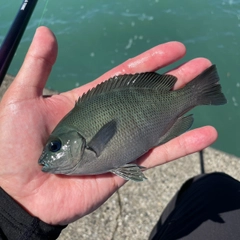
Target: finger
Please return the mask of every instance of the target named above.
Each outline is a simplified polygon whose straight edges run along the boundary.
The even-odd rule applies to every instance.
[[[101,77],[107,79],[116,75],[125,74],[132,74],[142,72],[155,71],[168,65],[178,60],[184,56],[186,52],[186,48],[185,47],[182,43],[178,42],[169,42],[157,46],[135,57],[128,60],[122,64],[116,67],[105,74]]]
[[[132,74],[140,72],[148,72],[155,71],[178,60],[184,56],[186,51],[185,47],[182,43],[178,42],[169,42],[157,46],[135,57],[130,59],[109,71],[94,81],[71,91],[71,94],[75,94],[76,97],[87,91],[89,89],[95,86],[99,83],[108,79],[114,76],[122,74]]]
[[[193,79],[207,68],[211,66],[212,64],[208,59],[204,58],[198,58],[191,60],[172,70],[167,73],[176,76],[178,79],[174,87],[174,89],[177,89],[182,87],[187,83]]]
[[[33,98],[42,95],[42,91],[44,87],[50,73],[53,65],[55,62],[57,55],[57,42],[54,35],[48,28],[44,27],[39,27],[36,31],[32,42],[26,56],[23,64],[12,85],[10,89],[15,92],[14,96],[15,98],[19,99]],[[18,89],[21,88],[21,90]]]
[[[144,156],[139,159],[140,166],[142,162],[144,167],[150,168],[176,159],[199,151],[207,147],[216,141],[218,135],[216,129],[211,126],[207,126],[189,131],[156,148],[152,150]]]

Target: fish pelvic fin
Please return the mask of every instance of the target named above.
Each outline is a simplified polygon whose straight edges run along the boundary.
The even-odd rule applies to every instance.
[[[184,88],[186,92],[191,92],[197,100],[196,105],[222,105],[226,103],[227,103],[227,101],[224,95],[221,91],[221,86],[219,83],[219,78],[216,67],[215,65],[212,65],[187,84],[185,88]]]
[[[131,180],[136,182],[140,182],[145,180],[147,179],[142,172],[142,171],[146,170],[146,168],[141,166],[139,166],[135,164],[127,164],[123,166],[109,171],[127,180]]]
[[[159,145],[163,144],[180,135],[187,131],[192,125],[194,120],[193,116],[192,114],[187,116],[181,117],[180,116],[177,120],[173,125],[159,140],[158,145]]]

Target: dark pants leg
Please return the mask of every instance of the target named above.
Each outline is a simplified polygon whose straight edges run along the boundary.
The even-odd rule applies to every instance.
[[[212,173],[198,176],[190,179],[184,183],[178,193],[173,198],[163,212],[158,222],[152,231],[149,239],[154,240],[160,239],[163,240],[184,239],[203,240],[235,240],[240,239],[240,182],[223,173]]]

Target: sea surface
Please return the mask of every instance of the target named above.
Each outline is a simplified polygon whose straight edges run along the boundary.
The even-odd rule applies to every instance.
[[[152,47],[168,41],[179,41],[185,44],[188,52],[184,58],[171,66],[160,71],[164,72],[168,69],[196,57],[207,57],[217,66],[224,92],[228,100],[228,104],[220,107],[202,106],[193,110],[195,119],[194,128],[206,125],[213,125],[219,132],[218,141],[212,146],[218,149],[240,157],[240,0],[146,0],[97,0],[67,0],[47,0],[40,0],[37,4],[10,68],[8,74],[16,75],[22,63],[35,31],[39,25],[45,25],[53,31],[57,38],[59,46],[58,58],[46,87],[59,91],[65,91],[82,85],[93,80],[110,69],[130,58],[135,56]],[[0,43],[2,42],[23,0],[10,0],[6,1],[0,0]]]

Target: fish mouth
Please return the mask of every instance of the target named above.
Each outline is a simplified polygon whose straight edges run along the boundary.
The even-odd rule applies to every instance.
[[[44,172],[48,172],[49,171],[49,167],[50,167],[47,163],[43,161],[39,161],[38,164],[42,166],[42,171]]]
[[[42,171],[45,172],[49,172],[49,171],[51,168],[51,166],[45,161],[41,158],[40,158],[38,162],[38,164],[42,166]]]
[[[71,166],[54,166],[56,165],[52,162],[47,160],[48,159],[43,159],[45,158],[45,154],[43,157],[42,155],[38,161],[38,163],[41,167],[42,165],[42,172],[49,172],[55,174],[60,174],[71,175],[72,171],[74,171],[77,166],[78,163],[75,164],[77,165]]]
[[[42,170],[42,172],[49,172],[49,168],[47,166],[43,165]]]
[[[45,162],[42,162],[38,164],[42,166],[42,170],[41,168],[42,172],[44,172],[57,173],[58,170],[59,169],[52,166]]]
[[[62,168],[62,169],[58,167],[54,167],[50,165],[44,161],[43,160],[39,160],[38,164],[42,166],[42,169],[40,169],[44,172],[50,172],[56,174],[64,174],[69,175],[73,169],[75,169],[76,166],[72,167],[68,167]]]
[[[38,164],[44,166],[48,166],[48,165],[45,161],[40,158],[38,162]]]

